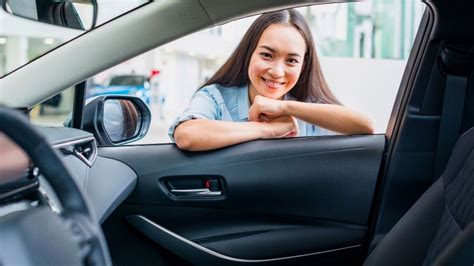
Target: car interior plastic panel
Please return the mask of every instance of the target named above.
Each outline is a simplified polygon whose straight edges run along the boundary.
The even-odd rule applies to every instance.
[[[201,261],[203,254],[210,254],[181,239],[177,235],[202,247],[232,258],[256,261],[278,259],[289,256],[312,255],[322,259],[330,253],[341,258],[347,251],[353,259],[361,252],[377,177],[385,143],[384,135],[366,136],[339,136],[255,141],[212,152],[196,153],[183,152],[171,145],[108,147],[98,148],[103,156],[127,162],[139,177],[137,188],[104,225],[104,231],[108,231],[108,223],[122,222],[125,216],[141,233],[173,251],[192,250],[183,254],[191,261]],[[223,178],[223,196],[177,199],[172,197],[162,181],[171,177],[186,177],[191,176],[219,176]],[[121,249],[119,241],[108,239],[111,253]],[[116,237],[106,233],[107,237]]]
[[[347,265],[358,265],[357,260],[353,260],[361,250],[361,245],[356,243],[363,237],[363,232],[352,230],[353,235],[348,236],[347,231],[341,231],[339,235],[335,234],[330,228],[320,228],[308,226],[304,228],[296,226],[294,228],[288,227],[284,230],[276,228],[263,232],[239,233],[243,239],[230,241],[224,237],[217,241],[210,239],[198,241],[191,241],[167,229],[140,215],[132,215],[125,218],[133,227],[158,244],[174,252],[189,261],[202,265],[242,264],[295,263],[300,259],[310,259],[314,263],[343,263]],[[340,248],[328,249],[328,243],[324,241],[319,242],[320,246],[316,245],[318,239],[331,239],[334,245]],[[315,242],[306,241],[313,238]]]
[[[82,144],[81,140],[89,141],[92,136],[90,133],[72,128],[39,128],[39,129],[41,133],[46,136],[47,140],[60,151],[62,160],[78,185],[84,193],[86,193],[100,223],[104,221],[116,207],[128,197],[135,187],[137,182],[137,176],[135,172],[125,164],[116,160],[97,156],[91,168],[70,151],[75,144]],[[47,184],[42,186],[51,198],[55,200],[54,194]],[[45,183],[44,178],[41,183]],[[59,205],[58,201],[54,202]]]
[[[105,220],[131,193],[135,189],[137,181],[137,176],[131,168],[121,162],[108,158],[104,158],[99,156],[94,165],[90,170],[87,184],[85,190],[92,205],[95,210],[100,223],[103,223]]]

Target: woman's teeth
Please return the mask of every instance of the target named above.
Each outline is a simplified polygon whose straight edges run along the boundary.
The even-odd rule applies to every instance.
[[[277,87],[283,84],[283,83],[271,81],[266,79],[262,78],[267,85],[271,87]]]

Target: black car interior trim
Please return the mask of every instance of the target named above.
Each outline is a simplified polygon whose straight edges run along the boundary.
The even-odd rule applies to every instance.
[[[94,137],[89,137],[73,141],[63,142],[62,143],[53,145],[53,148],[60,149],[64,149],[69,148],[69,152],[66,151],[66,153],[71,153],[87,165],[87,166],[92,167],[96,159],[97,155],[97,146],[96,141]]]
[[[86,80],[79,83],[74,86],[74,103],[73,107],[72,114],[71,126],[74,128],[81,129],[82,127],[82,115],[86,97],[85,96],[87,82]]]
[[[136,229],[159,244],[168,248],[178,253],[190,261],[196,261],[200,264],[213,263],[211,264],[222,263],[222,260],[241,263],[263,263],[286,260],[317,255],[350,249],[359,248],[360,244],[327,250],[291,256],[265,259],[245,259],[237,258],[222,254],[195,243],[167,229],[140,215],[131,215],[124,218]]]

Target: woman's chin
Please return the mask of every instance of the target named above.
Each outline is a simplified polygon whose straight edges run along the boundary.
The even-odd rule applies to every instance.
[[[264,88],[266,89],[264,90],[262,95],[268,98],[275,99],[279,99],[283,97],[284,93],[281,89]]]
[[[260,85],[257,89],[257,94],[258,94],[267,98],[278,100],[278,99],[282,99],[282,98],[286,93],[286,89],[281,87],[272,87],[268,86],[265,84],[258,84]]]
[[[278,100],[283,98],[283,94],[282,96],[281,93],[266,93],[261,95],[267,98]]]

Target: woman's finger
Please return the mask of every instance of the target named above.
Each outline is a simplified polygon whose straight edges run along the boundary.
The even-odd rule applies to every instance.
[[[267,122],[271,121],[271,117],[270,119],[268,116],[261,114],[259,117],[259,121],[262,122]]]
[[[249,113],[249,118],[248,116],[249,121],[259,121],[259,116],[260,118],[261,113],[259,109],[256,105],[252,105],[250,108]]]

